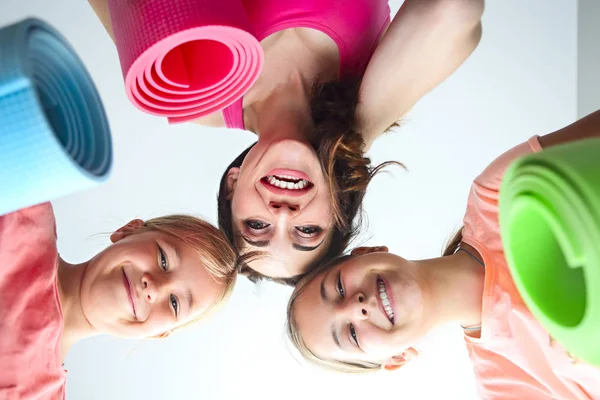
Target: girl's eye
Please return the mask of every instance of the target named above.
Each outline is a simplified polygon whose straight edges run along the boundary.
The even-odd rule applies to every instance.
[[[313,237],[320,233],[323,229],[318,226],[308,225],[306,226],[301,226],[294,228],[299,232],[300,232],[301,236],[306,237]]]
[[[345,294],[341,279],[341,273],[338,273],[337,284],[336,282],[337,290],[342,299],[345,297]]]
[[[172,305],[176,317],[178,316],[179,310],[177,298],[172,294],[171,293],[169,300],[170,298],[171,307]]]
[[[259,231],[265,229],[270,226],[270,224],[257,220],[246,220],[245,222],[246,226],[252,230]]]
[[[359,346],[358,341],[355,329],[353,325],[351,323],[349,326],[350,334],[352,338],[352,340],[355,344],[358,348]]]
[[[168,269],[168,261],[166,257],[164,252],[160,246],[158,246],[159,256],[159,265],[162,270],[167,271]]]

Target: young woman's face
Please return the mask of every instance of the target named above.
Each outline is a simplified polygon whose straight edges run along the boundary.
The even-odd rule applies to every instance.
[[[111,236],[114,243],[91,260],[84,273],[81,285],[81,302],[83,313],[93,327],[103,333],[124,337],[148,337],[164,333],[191,320],[206,311],[216,300],[224,288],[209,273],[199,259],[196,251],[180,242],[174,237],[164,233],[153,231],[133,234],[125,227]]]
[[[393,366],[404,355],[403,362],[408,351],[415,351],[410,347],[421,339],[429,329],[424,313],[425,296],[424,285],[418,274],[414,264],[395,255],[384,252],[374,252],[369,254],[352,257],[329,270],[315,277],[304,289],[294,303],[294,317],[301,336],[307,347],[321,358],[349,362],[370,362]]]
[[[260,142],[251,149],[240,168],[232,168],[228,174],[228,185],[231,193],[233,229],[240,252],[257,251],[266,252],[266,256],[252,262],[250,267],[264,275],[272,277],[291,277],[305,272],[309,265],[323,256],[329,247],[334,222],[330,200],[329,188],[314,149],[309,144],[294,140],[282,140],[265,144]]]

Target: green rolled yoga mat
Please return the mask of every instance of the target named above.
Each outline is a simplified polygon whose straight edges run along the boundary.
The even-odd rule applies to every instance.
[[[549,148],[545,151],[520,158],[511,165],[505,174],[500,193],[499,207],[501,232],[507,260],[515,283],[529,309],[554,339],[563,345],[572,355],[586,362],[600,366],[600,139],[592,139]]]

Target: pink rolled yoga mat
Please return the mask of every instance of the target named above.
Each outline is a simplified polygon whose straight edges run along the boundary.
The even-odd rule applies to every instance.
[[[252,34],[252,28],[241,0],[109,0],[109,10],[128,97],[135,106],[149,114],[167,117],[169,123],[186,122],[223,109],[242,97],[259,76],[263,62],[263,53],[260,44]]]

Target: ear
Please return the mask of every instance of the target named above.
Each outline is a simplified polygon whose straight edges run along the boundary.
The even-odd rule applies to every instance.
[[[144,221],[140,219],[134,219],[113,233],[110,237],[111,243],[115,243],[130,235],[136,231],[144,225]]]
[[[384,364],[383,369],[390,371],[395,370],[400,368],[407,364],[409,361],[418,357],[418,351],[411,347],[406,350],[400,355],[394,356],[387,360],[382,364]]]
[[[364,247],[359,247],[352,250],[351,255],[354,256],[358,256],[376,252],[387,252],[389,251],[387,247],[385,246],[378,246],[372,247],[362,246]]]
[[[226,196],[227,200],[231,200],[236,186],[240,171],[240,167],[231,167],[227,173],[226,182],[228,192]]]

